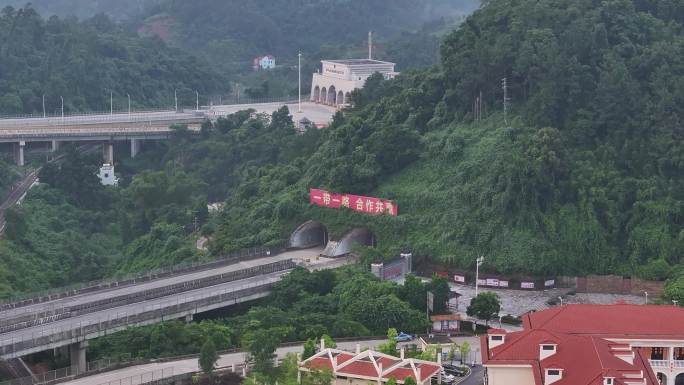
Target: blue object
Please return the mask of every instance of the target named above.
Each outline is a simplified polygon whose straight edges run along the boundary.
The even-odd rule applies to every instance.
[[[409,341],[413,340],[413,336],[409,334],[402,332],[400,333],[399,333],[395,339],[396,341],[400,342]]]

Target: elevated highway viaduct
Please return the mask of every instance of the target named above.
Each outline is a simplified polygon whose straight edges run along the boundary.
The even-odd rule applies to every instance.
[[[303,265],[311,269],[335,268],[347,263],[348,259],[335,259],[319,258],[322,246],[309,249],[292,251],[270,256],[270,251],[264,251],[261,258],[236,262],[228,259],[197,266],[174,273],[95,285],[90,287],[46,297],[5,304],[0,307],[0,359],[8,360],[47,350],[68,347],[72,365],[79,373],[86,370],[86,349],[88,340],[109,334],[133,326],[139,326],[174,319],[190,319],[195,314],[267,296],[273,285],[285,274],[298,265]]]

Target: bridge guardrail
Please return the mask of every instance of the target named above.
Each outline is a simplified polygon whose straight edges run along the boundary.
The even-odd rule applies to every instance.
[[[66,327],[54,328],[47,328],[24,338],[6,338],[0,341],[0,357],[9,357],[35,348],[64,343],[64,341],[81,341],[86,340],[88,336],[98,336],[105,332],[112,332],[130,326],[142,324],[148,321],[159,319],[163,320],[165,316],[175,316],[188,312],[192,314],[202,307],[234,301],[250,296],[270,291],[275,282],[266,280],[258,282],[252,285],[245,285],[243,289],[234,290],[226,289],[214,293],[206,297],[199,297],[195,295],[181,297],[158,304],[151,305],[152,309],[146,311],[144,305],[141,313],[130,315],[122,313],[95,320],[87,325],[73,324]]]
[[[229,272],[193,280],[178,283],[134,293],[127,294],[54,310],[48,312],[43,318],[40,314],[28,314],[0,321],[0,334],[29,327],[40,325],[109,308],[121,306],[176,294],[192,290],[253,277],[292,269],[296,267],[296,263],[291,259]]]
[[[255,247],[224,255],[213,261],[186,263],[158,269],[143,275],[139,274],[133,274],[112,279],[106,279],[93,281],[76,285],[48,290],[42,293],[34,293],[24,296],[15,297],[0,303],[0,311],[22,307],[86,293],[125,286],[195,271],[199,271],[239,262],[276,255],[284,251],[284,247],[267,248],[263,247]]]

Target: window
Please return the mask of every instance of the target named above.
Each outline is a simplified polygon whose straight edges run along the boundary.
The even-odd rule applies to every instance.
[[[108,178],[109,176],[108,172],[107,174],[106,172],[104,175],[105,178]]]
[[[654,360],[663,360],[664,358],[664,348],[660,347],[653,347],[651,350],[651,359]]]
[[[555,350],[555,346],[553,345],[543,345],[542,348],[542,350],[547,351],[551,351]]]
[[[613,378],[605,378],[605,385],[613,385]]]
[[[499,335],[495,336],[491,336],[491,340],[494,341],[501,341],[503,340],[503,336],[498,336]]]
[[[547,370],[547,375],[550,376],[559,376],[560,374],[560,370],[556,370],[555,369],[551,370]]]

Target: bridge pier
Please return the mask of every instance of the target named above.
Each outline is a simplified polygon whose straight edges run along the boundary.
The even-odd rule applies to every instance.
[[[114,154],[113,143],[111,142],[105,142],[103,145],[103,153],[104,163],[112,165],[114,164]]]
[[[59,150],[60,144],[60,142],[56,140],[52,140],[51,143],[51,152],[55,152]]]
[[[25,164],[24,150],[25,148],[25,141],[20,141],[17,143],[15,143],[14,148],[14,152],[15,162],[16,162],[18,166],[24,166]]]
[[[73,370],[76,374],[79,374],[87,372],[86,349],[88,345],[88,341],[83,341],[81,342],[74,343],[69,346],[71,366]]]
[[[131,146],[131,157],[134,158],[135,158],[140,151],[141,146],[142,142],[140,139],[132,139],[130,140]]]

